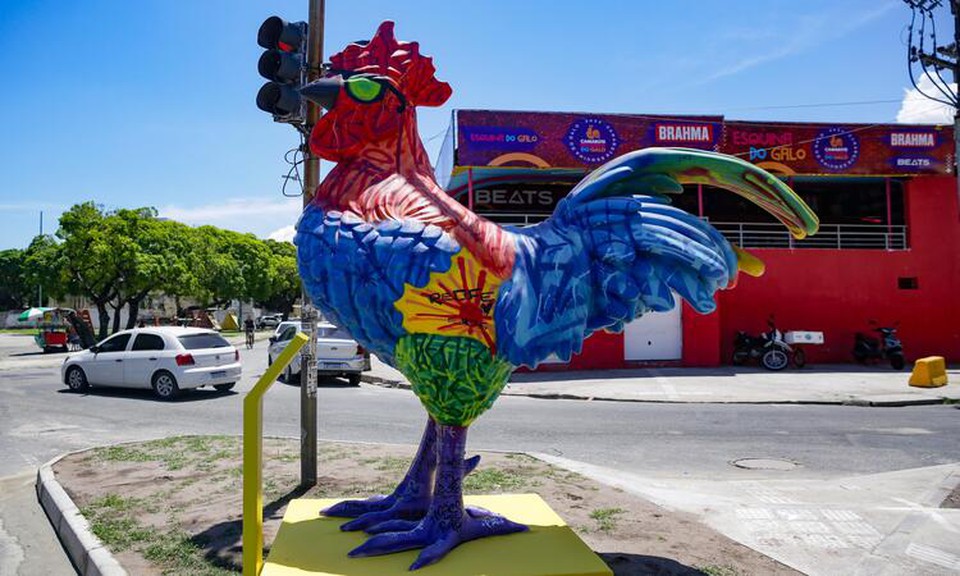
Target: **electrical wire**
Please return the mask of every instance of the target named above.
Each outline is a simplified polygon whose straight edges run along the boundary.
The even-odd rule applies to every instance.
[[[291,166],[286,175],[282,176],[283,182],[281,190],[281,194],[286,197],[301,197],[304,193],[304,182],[300,172],[300,167],[304,162],[304,151],[306,142],[302,133],[300,136],[300,145],[287,151],[284,155],[284,161]],[[299,189],[298,193],[291,194],[287,193],[287,186],[291,181],[296,182]]]
[[[925,8],[923,1],[907,1],[911,8],[911,20],[908,30],[909,40],[907,54],[907,65],[909,78],[915,90],[923,96],[933,101],[949,106],[957,107],[956,97],[945,92],[930,75],[925,64],[918,54],[924,53],[927,12],[933,20],[932,9],[939,6],[939,0],[933,0],[931,8]],[[915,61],[919,61],[924,72],[940,93],[946,96],[946,100],[927,93],[919,87],[913,72],[913,65]],[[915,37],[914,33],[918,10],[921,16],[920,30]],[[914,46],[915,38],[919,38],[919,46]]]
[[[949,84],[942,76],[940,72],[940,66],[935,64],[933,67],[934,73],[940,82],[939,84],[935,82],[933,83],[938,89],[947,99],[956,104],[956,96],[950,93],[949,90],[942,88],[945,86],[949,86]],[[933,53],[936,54],[937,51],[936,22],[931,10],[928,13],[931,25],[931,36]],[[929,77],[931,74],[925,64],[924,67],[925,72]]]

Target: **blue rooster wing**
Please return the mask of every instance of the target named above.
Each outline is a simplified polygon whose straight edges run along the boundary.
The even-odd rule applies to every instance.
[[[599,168],[560,202],[550,219],[534,227],[517,230],[517,263],[511,280],[503,286],[496,310],[500,354],[514,364],[534,367],[552,354],[565,361],[581,349],[583,339],[598,329],[621,332],[625,324],[650,311],[665,311],[674,307],[674,291],[702,314],[715,310],[714,292],[727,286],[737,269],[736,255],[728,242],[711,225],[671,205],[664,194],[680,192],[682,186],[668,174],[636,174],[628,155]]]
[[[402,316],[393,304],[403,295],[406,283],[420,288],[427,284],[433,272],[445,272],[451,267],[452,257],[461,247],[441,228],[412,220],[387,220],[374,223],[365,221],[350,212],[324,211],[311,205],[303,212],[297,226],[298,267],[307,292],[326,317],[335,324],[348,330],[355,339],[391,365],[397,340],[406,333]]]

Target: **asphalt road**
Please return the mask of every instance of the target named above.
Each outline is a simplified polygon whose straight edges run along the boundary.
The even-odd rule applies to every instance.
[[[539,452],[647,477],[741,479],[761,478],[784,474],[780,471],[746,470],[730,465],[739,458],[780,458],[800,464],[789,473],[794,478],[825,479],[960,462],[960,418],[953,406],[924,406],[893,408],[867,408],[850,406],[670,404],[542,400],[520,397],[504,397],[471,428],[469,448]],[[155,400],[151,392],[94,388],[84,394],[70,393],[58,379],[63,356],[39,354],[29,338],[0,334],[0,481],[11,481],[35,470],[41,463],[65,452],[120,441],[151,439],[176,434],[241,434],[242,397],[266,368],[266,342],[260,341],[252,351],[241,350],[245,376],[232,393],[197,390],[172,403]],[[344,384],[324,386],[318,394],[321,439],[416,444],[426,416],[412,392],[363,384],[359,389]],[[299,436],[299,388],[277,382],[264,399],[265,435]],[[11,533],[8,502],[0,499],[0,556],[0,574],[4,574],[19,541],[36,535]],[[32,573],[28,558],[18,563],[20,575]]]

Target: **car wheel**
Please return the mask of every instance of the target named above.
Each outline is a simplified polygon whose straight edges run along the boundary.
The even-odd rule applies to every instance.
[[[230,390],[234,388],[236,383],[235,382],[231,383],[214,385],[214,390],[221,392],[225,392]]]
[[[349,384],[353,386],[359,386],[361,382],[361,374],[351,374],[347,376]]]
[[[80,392],[85,390],[90,386],[82,369],[77,366],[73,366],[68,369],[66,376],[66,383],[69,389],[76,392]]]
[[[787,354],[782,349],[774,348],[765,352],[761,358],[761,363],[764,368],[773,371],[777,371],[785,369],[789,362]]]
[[[170,372],[164,371],[159,371],[154,376],[152,382],[152,386],[156,395],[163,400],[171,400],[179,396],[180,390],[175,378]]]

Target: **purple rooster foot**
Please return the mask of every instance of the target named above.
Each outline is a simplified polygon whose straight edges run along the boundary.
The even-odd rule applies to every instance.
[[[387,524],[398,529],[411,528],[406,531],[397,531],[382,533],[372,537],[348,554],[352,557],[360,557],[382,555],[417,548],[424,548],[414,563],[410,566],[410,570],[416,570],[440,560],[451,550],[460,544],[475,539],[491,536],[504,535],[528,530],[527,526],[509,520],[485,509],[469,506],[462,514],[460,522],[451,522],[445,519],[439,521],[433,513],[418,523],[414,522],[395,521]],[[384,524],[376,528],[385,528]]]
[[[432,498],[432,490],[423,490],[425,484],[412,480],[421,475],[413,470],[418,466],[413,466],[407,476],[397,488],[393,494],[376,496],[362,500],[346,500],[321,511],[325,516],[352,518],[356,519],[341,525],[340,529],[344,531],[364,530],[371,534],[403,530],[409,530],[427,514]],[[464,460],[464,474],[468,474],[476,468],[480,461],[480,455]],[[429,470],[426,477],[432,476],[433,471]]]
[[[432,502],[426,516],[418,522],[402,519],[389,521],[370,527],[366,531],[377,534],[349,553],[352,558],[379,555],[417,548],[424,548],[416,560],[410,567],[412,571],[436,562],[459,544],[483,537],[503,535],[524,531],[529,528],[484,509],[475,507],[465,508],[463,503],[462,486],[463,477],[471,468],[468,463],[476,459],[463,460],[467,429],[463,427],[440,425],[437,432],[438,440],[436,479]]]

